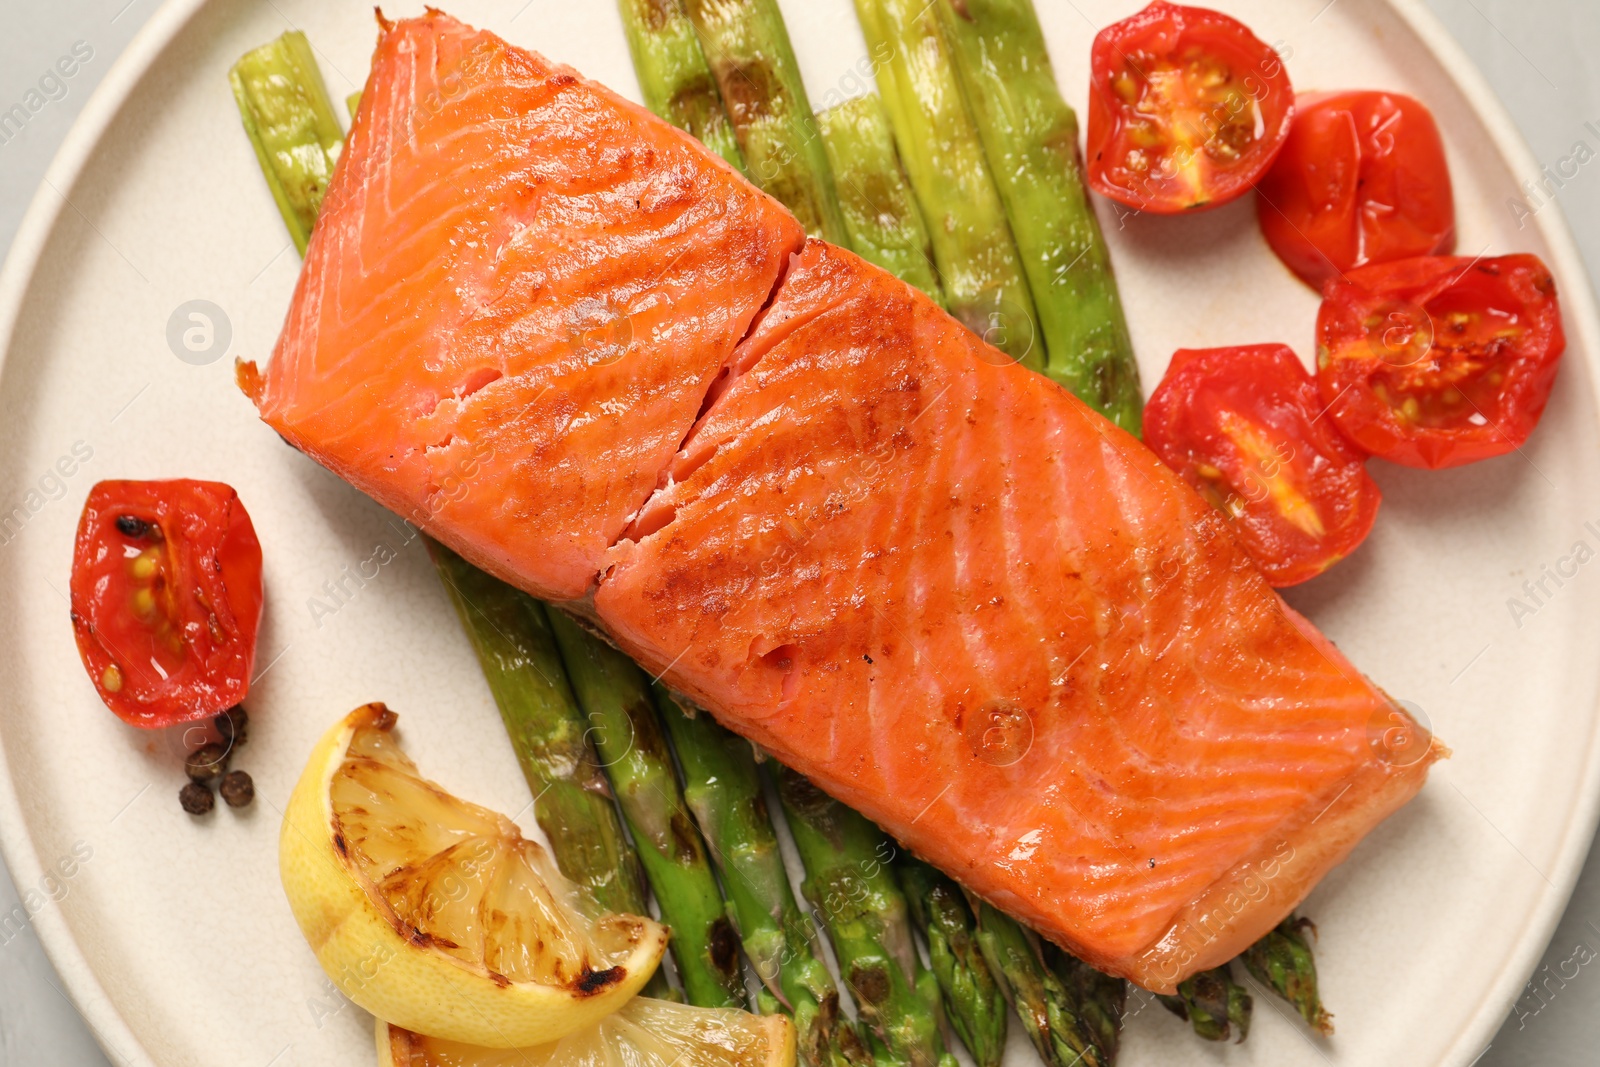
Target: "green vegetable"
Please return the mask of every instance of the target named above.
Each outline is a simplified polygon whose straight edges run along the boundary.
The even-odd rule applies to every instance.
[[[978,940],[982,951],[1046,1067],[1110,1067],[1116,1055],[1115,1041],[1108,1046],[1101,1018],[1103,1002],[1085,1004],[1080,998],[1086,990],[1082,981],[1068,986],[1059,972],[1047,966],[1039,938],[987,903],[977,902]],[[1120,1026],[1120,1009],[1116,1014]]]
[[[700,39],[745,160],[747,175],[763,190],[790,208],[809,234],[843,245],[849,242],[828,161],[780,11],[775,0],[684,0],[684,5]]]
[[[1324,1009],[1319,997],[1316,968],[1311,946],[1302,933],[1309,929],[1315,938],[1316,926],[1308,919],[1291,915],[1249,949],[1240,957],[1250,974],[1288,1001],[1310,1026],[1326,1036],[1333,1033],[1332,1016]]]
[[[661,687],[657,688],[657,704],[678,756],[684,780],[684,794],[699,823],[724,881],[731,912],[746,952],[759,979],[775,1001],[787,1008],[795,1023],[800,1059],[812,1067],[841,1067],[848,1064],[865,1064],[870,1058],[864,1042],[849,1019],[841,1013],[837,987],[816,951],[813,926],[796,901],[784,864],[750,743],[726,731],[704,712],[691,715]]]
[[[653,703],[649,679],[633,661],[587,631],[561,610],[547,612],[563,666],[589,725],[588,734],[608,775],[664,921],[671,928],[674,957],[688,1003],[708,1007],[744,1007],[745,999],[738,940],[726,914],[714,872],[679,785],[671,754]]]
[[[300,253],[305,251],[325,193],[343,147],[343,134],[307,38],[300,31],[290,31],[268,44],[247,53],[230,69],[229,78],[242,120],[277,206]]]
[[[428,548],[475,651],[535,800],[534,814],[564,875],[589,891],[602,910],[648,914],[639,860],[627,838],[588,736],[589,726],[569,684],[557,643],[541,603],[470,565],[448,549],[430,540]]]
[[[903,853],[898,863],[898,873],[913,919],[928,943],[932,974],[936,976],[948,1019],[979,1067],[996,1067],[1003,1057],[1007,1026],[1007,1001],[978,945],[976,920],[961,889],[941,872]]]
[[[688,132],[743,172],[745,161],[707,60],[681,0],[618,0],[630,52],[645,104],[656,115]]]
[[[1114,1063],[1120,1046],[1120,1038],[1127,997],[1127,982],[1099,971],[1050,943],[1043,945],[1046,964],[1058,979],[1072,1004],[1081,1029],[1091,1038],[1099,1060],[1106,1067]]]
[[[1242,1042],[1248,1037],[1254,1000],[1245,989],[1235,981],[1229,964],[1217,968],[1199,973],[1179,984],[1177,995],[1161,995],[1157,998],[1176,1015],[1189,1021],[1198,1037],[1214,1041],[1227,1041],[1234,1028],[1238,1030],[1238,1042]]]
[[[832,942],[843,979],[856,1003],[861,1022],[874,1039],[875,1057],[911,1067],[955,1067],[955,1059],[945,1051],[939,1029],[937,986],[921,967],[909,924],[906,901],[891,872],[896,850],[878,828],[854,811],[824,795],[813,783],[788,768],[779,768],[777,785],[789,826],[806,871],[803,890]]]
[[[1004,209],[935,12],[931,0],[855,0],[857,13],[876,67],[876,79],[900,155],[927,222],[937,269],[951,313],[980,335],[1033,370],[1045,369],[1045,352],[1032,297]]]
[[[853,251],[944,304],[944,294],[934,269],[931,244],[927,228],[896,151],[888,119],[878,98],[869,94],[817,114],[817,121],[835,178],[840,206]]]
[[[1078,148],[1078,120],[1059,92],[1032,0],[936,0],[936,8],[1021,257],[1040,322],[1047,359],[1044,372],[1132,433],[1140,433],[1143,399],[1136,364],[1105,241],[1086,188]]]

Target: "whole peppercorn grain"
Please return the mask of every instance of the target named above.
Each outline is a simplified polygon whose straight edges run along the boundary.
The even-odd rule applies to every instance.
[[[207,814],[214,808],[214,797],[209,787],[199,782],[192,781],[185,784],[180,791],[179,798],[184,811],[191,815],[199,816]]]
[[[230,807],[239,808],[249,805],[253,801],[254,793],[253,781],[248,773],[242,770],[232,770],[223,777],[219,786],[219,791],[222,797]]]
[[[208,743],[190,753],[185,762],[185,771],[192,782],[207,783],[223,775],[227,771],[230,758],[230,748],[224,744]]]
[[[245,743],[247,739],[248,716],[242,705],[237,705],[232,708],[215,716],[212,721],[223,743],[231,748]]]

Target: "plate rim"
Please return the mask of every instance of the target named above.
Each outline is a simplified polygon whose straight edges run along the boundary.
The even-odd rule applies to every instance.
[[[118,57],[75,120],[35,191],[0,271],[0,378],[10,357],[22,304],[71,191],[122,107],[172,41],[211,0],[165,0]],[[1553,868],[1535,906],[1526,912],[1516,944],[1481,997],[1470,1022],[1446,1048],[1441,1065],[1468,1065],[1485,1052],[1519,992],[1546,950],[1573,891],[1600,822],[1600,729],[1593,729],[1578,792],[1569,806]],[[1430,53],[1483,125],[1497,151],[1515,172],[1536,173],[1540,164],[1507,109],[1454,36],[1421,0],[1378,0],[1395,13]],[[46,908],[30,921],[72,1004],[110,1059],[133,1067],[158,1067],[92,969],[60,909]],[[1600,304],[1560,202],[1553,211],[1540,211],[1533,222],[1550,249],[1555,276],[1585,283],[1562,288],[1563,316],[1567,334],[1577,336],[1590,370],[1591,393],[1600,409]],[[0,851],[18,887],[37,883],[45,873],[24,816],[0,728]]]

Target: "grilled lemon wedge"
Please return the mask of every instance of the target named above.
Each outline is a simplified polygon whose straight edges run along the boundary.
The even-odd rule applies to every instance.
[[[559,1041],[521,1049],[489,1049],[423,1036],[378,1020],[376,1027],[379,1067],[591,1067],[614,1064],[630,1067],[794,1067],[796,1035],[786,1016],[756,1015],[734,1009],[697,1007],[637,997],[614,1014]]]
[[[347,997],[375,1015],[412,1031],[479,1046],[509,1048],[546,1044],[591,1026],[623,1006],[652,975],[666,948],[667,930],[646,917],[618,914],[593,916],[576,889],[562,877],[543,848],[523,838],[510,819],[452,796],[422,777],[392,735],[397,716],[379,703],[358,708],[327,732],[317,745],[287,806],[280,838],[280,874],[292,911],[324,970]]]

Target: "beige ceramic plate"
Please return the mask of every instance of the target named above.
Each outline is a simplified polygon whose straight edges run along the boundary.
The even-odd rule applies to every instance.
[[[362,81],[375,33],[370,4],[351,0],[170,0],[120,61],[78,123],[31,211],[0,283],[0,493],[0,839],[30,914],[71,993],[118,1064],[359,1065],[371,1059],[370,1023],[327,987],[277,888],[277,817],[312,742],[335,717],[370,699],[390,703],[429,773],[480,803],[525,813],[529,798],[465,641],[418,545],[396,520],[276,440],[231,383],[231,357],[269,354],[298,268],[239,126],[224,75],[234,57],[293,25],[310,32],[338,98]],[[1421,707],[1456,751],[1416,801],[1327,879],[1306,907],[1322,926],[1321,973],[1340,1034],[1316,1044],[1259,996],[1256,1032],[1245,1047],[1203,1047],[1160,1008],[1147,1008],[1129,1023],[1125,1067],[1178,1063],[1467,1065],[1487,1043],[1553,929],[1595,825],[1600,566],[1578,565],[1600,548],[1600,429],[1595,400],[1596,325],[1585,276],[1553,206],[1519,224],[1507,203],[1540,170],[1466,61],[1413,0],[1229,0],[1225,4],[1283,50],[1299,87],[1386,86],[1423,97],[1439,117],[1454,167],[1463,253],[1535,251],[1551,262],[1564,294],[1571,345],[1550,412],[1524,453],[1438,475],[1379,467],[1386,500],[1375,536],[1355,557],[1293,596],[1382,686]],[[265,544],[269,600],[246,766],[258,781],[258,804],[196,824],[178,809],[180,739],[126,729],[99,705],[76,660],[64,599],[76,513],[97,479],[180,475],[224,479],[240,489]],[[1248,201],[1192,219],[1106,218],[1147,383],[1176,346],[1285,341],[1309,355],[1315,298],[1280,267],[1259,239]],[[611,0],[467,0],[454,11],[630,93],[635,90],[620,25]],[[847,0],[784,2],[815,105],[866,90],[872,74]],[[1064,89],[1081,110],[1092,31],[1139,6],[1131,0],[1038,0]],[[214,333],[181,338],[195,300],[210,302]],[[1026,1043],[1014,1033],[1013,1063],[1032,1062]],[[1537,609],[1512,617],[1513,597]]]

